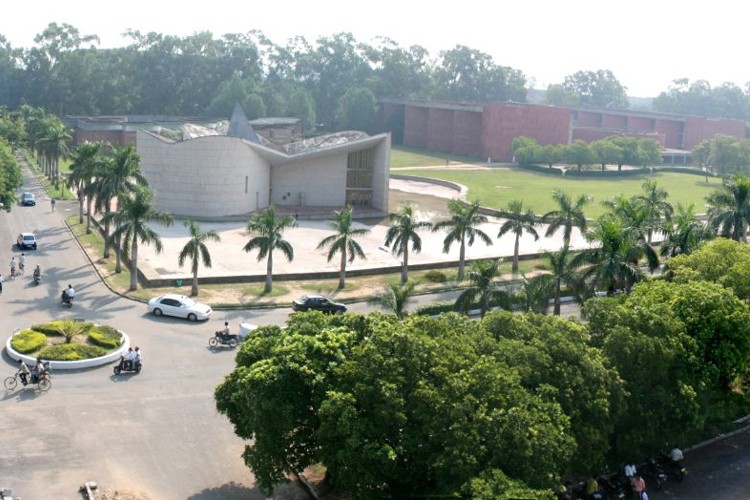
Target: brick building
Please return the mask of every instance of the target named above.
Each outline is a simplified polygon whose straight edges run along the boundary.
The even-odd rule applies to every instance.
[[[745,124],[742,120],[724,119],[624,110],[601,110],[514,103],[454,103],[407,100],[384,100],[380,102],[379,117],[383,129],[391,132],[394,144],[426,149],[435,151],[508,162],[513,158],[511,144],[515,137],[524,136],[536,139],[539,144],[567,144],[578,138],[587,142],[614,135],[622,135],[655,139],[669,153],[670,163],[686,163],[689,153],[697,144],[718,134],[730,135],[739,139],[745,139]]]

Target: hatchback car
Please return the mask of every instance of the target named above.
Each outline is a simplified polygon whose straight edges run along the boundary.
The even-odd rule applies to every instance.
[[[36,204],[35,198],[34,194],[28,192],[24,192],[21,196],[21,204],[25,206],[35,206]]]
[[[315,310],[327,313],[341,313],[346,312],[347,308],[344,304],[335,302],[321,295],[306,295],[298,299],[297,299],[292,302],[292,309],[295,311],[302,311]]]
[[[211,316],[212,312],[210,306],[195,301],[187,296],[175,294],[167,294],[153,298],[148,301],[148,312],[158,316],[166,315],[185,318],[191,321],[206,320]]]
[[[20,233],[17,238],[17,244],[20,249],[32,249],[37,250],[37,242],[33,233]]]

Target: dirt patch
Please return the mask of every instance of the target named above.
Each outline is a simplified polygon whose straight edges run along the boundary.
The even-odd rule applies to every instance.
[[[127,490],[107,490],[105,491],[97,491],[95,498],[97,500],[156,500],[146,493]]]

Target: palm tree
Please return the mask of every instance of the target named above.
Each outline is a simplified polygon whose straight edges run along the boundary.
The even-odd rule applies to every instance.
[[[426,222],[419,222],[415,220],[412,206],[409,204],[403,206],[398,214],[394,214],[389,217],[392,223],[387,231],[384,245],[389,248],[398,256],[402,257],[402,261],[401,284],[405,284],[408,280],[408,263],[410,246],[412,251],[417,252],[421,252],[421,238],[416,232],[421,229],[429,229],[432,223]]]
[[[294,254],[292,245],[282,237],[284,231],[297,226],[295,219],[288,215],[277,216],[275,206],[271,205],[264,211],[251,217],[247,225],[247,229],[251,234],[255,234],[242,249],[247,252],[258,250],[258,261],[267,258],[267,269],[265,281],[264,293],[270,293],[272,289],[273,255],[273,251],[277,249],[281,251],[289,261],[293,260]]]
[[[644,242],[639,244],[634,236],[633,231],[625,227],[620,219],[611,215],[601,217],[591,232],[587,234],[587,239],[592,242],[599,242],[598,246],[585,249],[580,252],[572,259],[571,266],[575,268],[582,268],[581,275],[592,289],[604,289],[609,293],[619,290],[629,291],[636,282],[641,280],[644,276],[639,264],[640,259],[645,257],[650,271],[658,267],[658,255]]]
[[[521,287],[521,292],[517,295],[517,300],[521,305],[523,311],[546,314],[549,308],[549,298],[552,293],[553,281],[549,275],[541,275],[531,278],[527,278],[522,274]]]
[[[661,246],[661,255],[666,256],[673,257],[680,254],[691,254],[699,245],[703,241],[710,238],[710,232],[704,223],[698,219],[695,213],[693,204],[686,206],[678,203],[677,210],[670,224],[666,224],[664,228],[665,235],[665,239]]]
[[[110,205],[113,198],[116,202],[115,212],[119,211],[120,200],[126,195],[133,192],[137,186],[148,186],[147,181],[141,170],[139,156],[135,151],[133,145],[122,148],[115,148],[112,155],[108,159],[101,172],[91,187],[96,197],[96,206],[99,211],[104,211],[105,217],[112,210]],[[117,273],[121,272],[121,246],[118,240],[108,237],[109,227],[105,225],[105,240],[110,244],[105,244],[104,255],[106,259],[109,255],[109,247],[114,246],[117,261],[115,270]],[[111,217],[106,220],[115,220]]]
[[[410,303],[416,283],[412,282],[408,282],[405,284],[401,284],[395,281],[390,281],[385,286],[384,292],[368,300],[369,304],[381,307],[383,309],[394,314],[401,320],[406,314],[406,306]]]
[[[523,200],[513,200],[509,202],[508,207],[504,215],[506,219],[500,228],[497,237],[499,238],[511,231],[515,235],[514,252],[512,264],[512,273],[517,275],[519,267],[519,255],[520,239],[524,232],[531,234],[536,242],[540,238],[535,226],[539,225],[532,210],[523,211]]]
[[[43,147],[46,155],[50,161],[49,175],[54,182],[55,190],[59,190],[59,163],[60,159],[66,158],[69,153],[68,143],[72,138],[68,130],[63,123],[56,119],[50,125],[45,135],[42,139]]]
[[[736,175],[732,179],[724,181],[722,188],[707,196],[708,216],[708,224],[719,236],[728,237],[736,241],[746,241],[747,228],[750,221],[750,176]]]
[[[472,262],[468,275],[471,285],[462,292],[457,299],[455,305],[456,309],[461,311],[467,313],[472,305],[478,302],[482,319],[495,302],[505,309],[510,309],[511,305],[511,297],[507,292],[499,287],[495,280],[499,273],[499,269],[502,259],[495,260],[482,260]]]
[[[75,337],[85,334],[90,329],[92,325],[91,323],[83,322],[69,319],[60,321],[59,325],[57,328],[58,333],[65,338],[65,343],[71,343]]]
[[[366,228],[355,228],[353,221],[353,210],[351,206],[347,206],[344,210],[334,211],[334,219],[329,222],[330,227],[336,232],[319,242],[317,249],[329,248],[327,259],[329,263],[337,253],[341,253],[340,264],[340,272],[338,288],[342,290],[345,286],[346,268],[347,260],[350,264],[357,257],[367,259],[360,245],[354,238],[360,236],[367,234],[370,230]]]
[[[161,238],[155,231],[149,227],[149,223],[155,223],[170,227],[173,221],[170,215],[155,208],[151,193],[147,188],[139,186],[134,188],[134,192],[128,195],[122,195],[118,202],[118,211],[110,213],[104,216],[104,220],[108,220],[114,223],[115,229],[110,238],[123,244],[123,255],[130,260],[130,291],[136,291],[138,286],[137,264],[139,243],[152,244],[159,254],[162,250]]]
[[[191,238],[182,249],[178,257],[178,262],[179,266],[183,266],[186,259],[190,258],[191,262],[192,281],[191,296],[197,296],[199,292],[198,281],[198,274],[199,262],[202,261],[204,266],[210,268],[212,265],[211,256],[205,243],[208,241],[220,241],[219,235],[213,230],[201,231],[200,225],[189,219],[184,221],[184,225],[189,231]]]
[[[79,223],[83,223],[83,212],[84,196],[87,200],[87,234],[90,233],[91,197],[85,194],[92,182],[95,175],[100,168],[101,156],[101,143],[84,142],[77,147],[71,154],[71,170],[66,182],[69,188],[73,189],[77,192],[79,201]]]
[[[673,206],[667,201],[668,193],[665,189],[659,187],[655,181],[651,180],[647,180],[642,185],[644,193],[636,197],[647,209],[651,223],[651,227],[648,231],[647,236],[647,243],[651,245],[654,230],[660,225],[663,219],[666,223],[670,222],[674,211]]]
[[[553,235],[558,229],[563,228],[563,246],[569,246],[573,228],[577,227],[582,233],[586,231],[587,221],[582,208],[592,200],[588,195],[581,195],[574,200],[567,193],[557,190],[553,194],[553,198],[558,205],[558,209],[546,213],[542,218],[542,222],[549,224],[545,236],[549,237]]]
[[[566,284],[569,288],[577,282],[577,278],[571,260],[571,256],[569,252],[569,247],[564,247],[556,252],[545,252],[544,255],[547,259],[549,271],[548,275],[552,281],[552,289],[551,294],[554,300],[553,314],[560,316],[562,285]]]
[[[477,237],[487,245],[492,245],[492,241],[488,235],[476,227],[488,222],[488,218],[479,212],[480,208],[479,200],[470,204],[466,204],[457,199],[453,199],[448,202],[448,208],[451,215],[450,219],[438,222],[433,226],[432,231],[438,231],[444,229],[449,229],[444,241],[443,253],[448,253],[452,244],[457,241],[460,245],[459,254],[459,261],[458,282],[464,279],[466,245],[472,246]]]

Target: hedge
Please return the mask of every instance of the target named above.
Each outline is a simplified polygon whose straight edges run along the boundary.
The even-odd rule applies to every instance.
[[[120,346],[122,342],[122,336],[120,332],[111,326],[106,325],[102,326],[95,326],[88,331],[88,338],[91,343],[106,349],[114,349]]]
[[[633,168],[635,169],[617,170],[607,170],[603,171],[599,170],[583,170],[579,172],[577,169],[570,169],[565,172],[565,177],[622,177],[643,175],[651,173],[651,168]]]
[[[62,324],[62,320],[56,320],[47,323],[32,325],[31,329],[42,333],[49,336],[50,335],[57,336],[61,335],[59,329]],[[90,329],[93,323],[86,323]]]
[[[444,283],[447,281],[447,277],[445,273],[441,271],[435,270],[429,270],[424,275],[424,279],[430,282],[435,283]]]
[[[34,352],[46,345],[47,340],[47,336],[40,332],[28,329],[22,331],[18,334],[13,336],[11,340],[11,345],[13,349],[22,354],[29,354]]]
[[[48,360],[57,361],[73,361],[103,356],[108,353],[104,348],[93,345],[71,343],[69,344],[60,344],[46,347],[38,353],[38,357]]]

